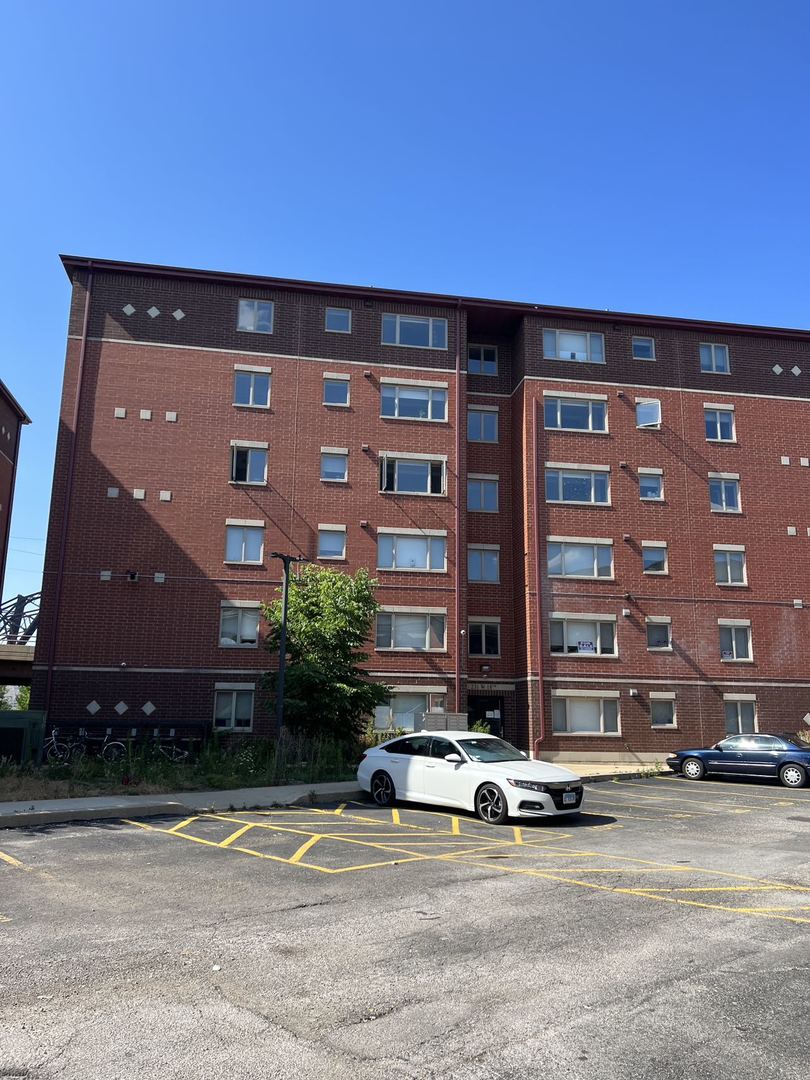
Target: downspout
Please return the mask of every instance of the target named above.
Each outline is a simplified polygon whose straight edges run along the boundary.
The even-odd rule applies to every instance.
[[[461,318],[461,299],[456,300],[456,348],[455,443],[457,485],[455,515],[455,550],[456,570],[454,604],[455,636],[457,644],[456,653],[455,704],[454,712],[461,712],[461,681],[465,639],[460,623],[461,613],[460,580],[463,567],[460,536],[461,524],[462,479],[461,470],[461,363],[460,340]]]
[[[540,547],[538,501],[538,466],[539,458],[538,435],[538,400],[535,396],[533,400],[532,429],[532,522],[534,537],[534,571],[535,575],[537,616],[536,649],[539,712],[538,717],[537,735],[533,743],[533,757],[538,758],[539,748],[544,738],[543,650],[541,581],[540,574]]]
[[[56,641],[60,615],[70,509],[75,470],[80,403],[87,346],[87,336],[93,277],[92,263],[88,263],[88,273],[76,388],[64,504],[63,507],[54,603],[49,644],[45,704],[46,714],[50,709]]]

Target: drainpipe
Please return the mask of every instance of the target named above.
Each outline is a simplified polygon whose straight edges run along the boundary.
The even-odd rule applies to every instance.
[[[455,515],[455,549],[456,571],[454,602],[455,635],[457,644],[456,651],[455,712],[460,713],[461,697],[461,681],[465,639],[460,624],[461,611],[460,580],[463,565],[461,547],[461,503],[464,496],[462,490],[461,459],[461,354],[460,350],[461,302],[460,297],[456,302],[456,376],[455,417],[456,437],[455,442],[457,485]]]
[[[56,642],[61,607],[62,591],[70,510],[75,470],[80,403],[86,354],[90,307],[93,278],[92,263],[88,263],[88,273],[76,386],[65,493],[60,534],[58,564],[54,592],[55,594],[48,651],[48,662],[45,701],[45,712],[49,712],[51,699]]]
[[[539,457],[538,434],[538,400],[535,396],[533,401],[531,450],[532,454],[532,521],[534,537],[534,549],[533,554],[536,589],[536,609],[537,621],[536,644],[536,657],[539,707],[537,733],[533,743],[533,756],[538,758],[540,745],[544,737],[543,649],[542,608],[540,566],[540,545],[538,503],[538,469]]]

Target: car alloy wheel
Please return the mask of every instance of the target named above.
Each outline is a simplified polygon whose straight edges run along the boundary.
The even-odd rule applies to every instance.
[[[806,781],[806,774],[804,770],[801,766],[790,763],[783,766],[780,770],[779,777],[781,782],[784,786],[796,788],[803,787]]]
[[[381,771],[374,774],[371,783],[371,794],[375,803],[380,806],[391,806],[395,800],[395,791],[393,783],[390,777],[386,772]]]
[[[476,796],[476,812],[483,821],[490,824],[502,824],[507,818],[507,806],[505,798],[500,788],[493,784],[485,784],[479,790]]]
[[[691,780],[699,780],[703,778],[705,770],[703,763],[699,760],[695,758],[687,758],[682,765],[682,771],[684,776]]]

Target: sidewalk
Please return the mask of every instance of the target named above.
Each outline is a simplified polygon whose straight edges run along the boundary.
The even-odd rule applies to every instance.
[[[0,828],[32,827],[66,822],[161,816],[181,816],[203,811],[249,810],[316,802],[337,802],[360,798],[362,794],[355,781],[309,785],[304,784],[211,791],[104,797],[100,796],[19,802],[0,802]],[[633,765],[565,762],[564,767],[580,775],[586,783],[633,778],[649,775],[654,766],[638,767]]]

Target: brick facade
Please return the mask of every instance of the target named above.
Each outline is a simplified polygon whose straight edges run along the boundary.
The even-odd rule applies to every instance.
[[[317,558],[318,524],[346,526],[346,570],[365,567],[375,574],[383,607],[446,611],[446,651],[373,651],[368,669],[398,691],[445,692],[447,710],[500,711],[505,736],[544,755],[652,753],[718,738],[724,732],[724,695],[754,695],[759,730],[797,729],[810,704],[802,646],[808,578],[803,546],[810,544],[808,403],[810,399],[810,333],[341,287],[65,259],[74,288],[32,702],[60,723],[94,722],[110,726],[159,724],[211,729],[216,684],[255,685],[271,660],[263,649],[220,645],[221,602],[270,600],[280,581],[274,549]],[[376,570],[378,530],[398,528],[446,533],[447,573]],[[380,458],[395,452],[446,458],[446,494],[429,496],[380,493]],[[603,615],[615,625],[617,657],[550,652],[550,613]],[[552,699],[578,690],[615,695],[619,719],[617,733],[553,733]],[[549,537],[611,539],[614,573],[610,579],[548,577]],[[548,503],[543,492],[545,463],[609,467],[610,505]],[[393,379],[444,385],[448,398],[446,421],[381,418],[381,387]],[[544,425],[544,401],[568,393],[605,400],[608,433],[550,430]],[[380,344],[384,313],[446,319],[447,349],[422,349]],[[603,334],[605,363],[570,362],[543,357],[543,329]],[[264,522],[264,561],[256,566],[224,563],[227,520]],[[247,488],[230,480],[231,440],[268,444],[268,485]],[[272,368],[269,409],[233,405],[234,368]],[[745,546],[747,584],[723,587],[714,583],[714,544]],[[751,659],[720,659],[718,619],[750,622]],[[741,513],[713,513],[709,501],[709,473],[740,475]],[[499,545],[499,583],[467,582],[467,545]],[[466,508],[467,475],[499,476],[498,513],[476,513]],[[500,620],[500,655],[468,656],[467,625],[476,618]],[[274,302],[272,335],[237,330],[239,298]],[[707,441],[703,403],[734,406],[735,442]],[[498,443],[467,442],[467,411],[477,406],[498,414]],[[348,483],[320,481],[321,447],[348,450]],[[469,344],[497,345],[498,375],[467,374]],[[675,692],[677,728],[651,726],[650,693]],[[727,345],[732,374],[700,372],[700,343]],[[667,542],[667,575],[642,573],[642,542]],[[647,649],[646,619],[671,618],[672,652]],[[348,407],[323,405],[324,373],[349,376]],[[662,469],[664,498],[656,503],[639,499],[639,468]],[[661,428],[636,426],[636,397],[661,401]],[[323,325],[327,306],[351,308],[351,334],[329,333]],[[632,358],[632,335],[655,338],[655,361]],[[253,731],[272,732],[270,714],[256,696]]]

